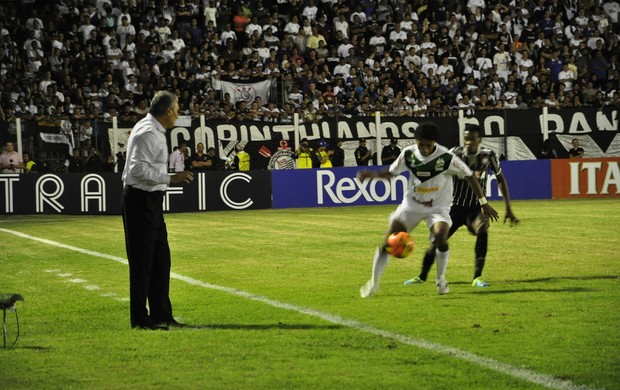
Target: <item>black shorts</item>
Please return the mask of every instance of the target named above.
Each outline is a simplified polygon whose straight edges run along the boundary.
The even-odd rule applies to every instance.
[[[453,235],[461,226],[466,225],[470,233],[475,234],[472,226],[474,221],[481,215],[481,207],[479,206],[470,207],[464,206],[452,205],[450,212],[450,216],[452,220],[452,224],[449,235]]]

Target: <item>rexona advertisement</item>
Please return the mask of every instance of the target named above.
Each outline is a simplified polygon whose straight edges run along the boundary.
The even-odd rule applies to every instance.
[[[390,180],[379,178],[361,181],[356,178],[357,167],[338,168],[317,170],[313,169],[289,171],[272,171],[273,197],[273,208],[328,207],[339,206],[393,204],[400,203],[408,182],[408,174],[402,174]],[[551,199],[551,186],[549,161],[504,161],[501,165],[503,174],[508,178],[511,199]],[[491,175],[487,181],[486,197],[490,199],[502,199],[502,195],[499,191],[495,176]]]

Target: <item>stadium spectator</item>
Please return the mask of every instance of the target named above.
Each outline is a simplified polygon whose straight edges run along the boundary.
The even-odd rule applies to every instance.
[[[28,152],[24,153],[23,154],[24,173],[38,173],[38,167],[35,161],[30,159],[29,154]]]
[[[250,171],[250,155],[244,149],[244,145],[240,143],[235,146],[236,153],[230,167],[231,170],[240,171]]]
[[[333,155],[333,150],[328,149],[329,146],[327,141],[323,140],[319,140],[317,151],[317,154],[320,161],[320,168],[332,168],[333,166],[331,159]]]
[[[300,143],[300,146],[294,154],[293,158],[297,160],[297,169],[307,169],[312,168],[317,164],[313,161],[316,160],[316,153],[313,148],[310,147],[309,142],[307,138],[303,138]]]
[[[398,140],[394,138],[390,140],[390,143],[383,148],[381,154],[381,161],[383,165],[391,165],[397,158],[401,154],[401,149],[397,146]]]
[[[191,166],[192,170],[199,171],[205,171],[210,168],[211,164],[208,161],[208,156],[204,152],[204,144],[199,142],[196,146],[196,153],[193,154],[191,158]]]
[[[369,165],[372,156],[372,152],[366,145],[366,139],[360,139],[358,148],[355,149],[354,154],[357,166],[365,166]]]
[[[85,168],[82,153],[80,148],[73,148],[73,153],[68,155],[66,159],[64,164],[65,172],[69,172],[73,173],[80,172],[84,172]]]
[[[0,155],[0,168],[3,173],[20,173],[24,166],[24,162],[22,156],[19,152],[15,151],[13,142],[8,141],[5,145],[5,149]]]
[[[572,142],[572,147],[568,152],[568,154],[569,158],[573,159],[577,158],[581,158],[585,155],[585,151],[581,146],[580,148],[579,140],[577,139],[573,139]]]
[[[168,159],[169,163],[169,172],[185,172],[185,155],[186,143],[180,143],[179,146],[174,148]]]
[[[551,140],[552,139],[548,138],[543,142],[543,146],[540,153],[542,159],[557,159],[558,157],[556,150],[555,150],[551,144]]]

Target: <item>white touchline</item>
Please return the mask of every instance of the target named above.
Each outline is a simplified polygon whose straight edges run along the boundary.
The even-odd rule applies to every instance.
[[[297,312],[312,316],[332,323],[375,335],[396,340],[404,344],[454,357],[483,367],[494,371],[503,373],[512,377],[554,389],[571,390],[589,390],[594,388],[582,385],[576,385],[571,382],[548,375],[540,374],[526,368],[509,365],[493,359],[487,358],[452,347],[415,338],[385,330],[354,320],[313,309],[278,301],[262,296],[232,288],[212,284],[172,272],[170,277],[192,285],[215,290],[242,297],[253,301],[260,302],[278,308]],[[0,231],[26,239],[85,254],[115,261],[124,264],[128,264],[126,259],[73,246],[11,230],[0,228]]]

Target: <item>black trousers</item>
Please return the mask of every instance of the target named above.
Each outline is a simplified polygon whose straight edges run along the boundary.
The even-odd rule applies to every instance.
[[[173,320],[171,303],[169,297],[171,259],[162,207],[163,192],[149,192],[126,186],[123,191],[122,202],[122,209],[126,248],[129,266],[130,290],[130,318],[132,326],[139,326],[151,323],[169,322]],[[147,299],[150,312],[146,308]]]

